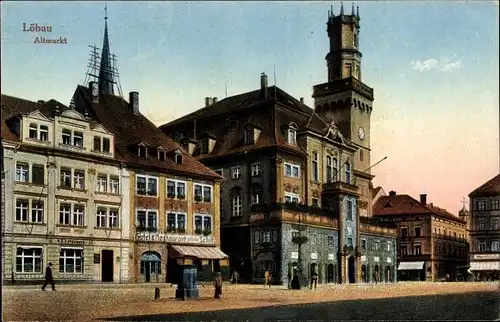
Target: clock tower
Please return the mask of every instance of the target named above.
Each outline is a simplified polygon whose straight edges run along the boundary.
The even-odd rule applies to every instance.
[[[329,122],[334,122],[344,137],[351,141],[359,150],[355,153],[354,170],[358,172],[365,172],[370,166],[370,121],[373,99],[373,89],[362,83],[361,59],[362,55],[359,49],[360,39],[359,35],[360,23],[359,8],[355,11],[353,4],[351,14],[344,14],[344,8],[341,4],[340,14],[336,17],[332,10],[328,12],[327,29],[329,40],[329,52],[326,56],[328,82],[313,87],[313,94],[315,109],[319,114]]]

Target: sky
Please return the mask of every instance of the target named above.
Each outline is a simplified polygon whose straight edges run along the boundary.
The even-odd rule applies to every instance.
[[[427,193],[427,200],[455,214],[462,206],[462,200],[473,190],[500,173],[499,106],[499,1],[441,2],[421,1],[354,1],[360,12],[360,50],[362,54],[362,81],[374,89],[375,98],[371,121],[372,164],[387,156],[385,161],[372,168],[375,186],[382,186],[387,193],[391,190],[418,198],[421,193]],[[259,89],[261,71],[268,75],[269,81],[297,98],[303,97],[307,105],[313,108],[312,87],[328,80],[325,57],[329,48],[326,25],[328,11],[332,5],[335,15],[340,12],[340,2],[263,2],[131,2],[107,1],[110,50],[117,58],[121,86],[126,100],[130,91],[139,91],[140,111],[158,126],[203,107],[205,97],[223,97],[233,95]],[[77,84],[83,84],[90,54],[89,45],[102,46],[104,23],[104,2],[1,2],[1,93],[36,101],[54,99],[68,105]],[[23,23],[53,27],[50,33],[23,32]],[[34,44],[36,36],[67,39],[67,44]],[[345,13],[351,13],[351,2],[344,2]]]

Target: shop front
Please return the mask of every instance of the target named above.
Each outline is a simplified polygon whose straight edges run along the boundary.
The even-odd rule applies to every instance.
[[[471,261],[469,271],[473,274],[475,281],[491,281],[500,279],[500,261]]]
[[[425,281],[426,275],[424,267],[424,261],[416,261],[414,262],[400,262],[398,268],[398,280],[403,281]]]

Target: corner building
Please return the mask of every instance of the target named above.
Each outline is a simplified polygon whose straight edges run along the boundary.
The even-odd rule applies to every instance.
[[[370,151],[369,135],[373,96],[373,90],[360,82],[360,54],[357,48],[359,21],[359,14],[343,15],[343,8],[339,16],[329,15],[328,24],[331,51],[327,57],[329,69],[329,82],[314,87],[315,109],[309,107],[276,86],[268,86],[267,76],[263,73],[260,78],[260,89],[219,100],[215,97],[207,97],[203,108],[160,127],[168,136],[174,138],[186,151],[225,178],[221,191],[222,248],[231,258],[231,271],[238,271],[242,280],[248,282],[262,282],[266,269],[271,272],[274,283],[287,285],[292,274],[297,271],[303,286],[307,284],[314,270],[319,274],[319,283],[352,283],[373,281],[369,270],[378,271],[382,281],[396,281],[395,268],[396,230],[391,226],[375,222],[371,217],[371,196]]]

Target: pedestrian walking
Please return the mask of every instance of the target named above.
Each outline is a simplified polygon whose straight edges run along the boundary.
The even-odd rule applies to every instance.
[[[43,287],[42,285],[42,290],[45,291],[45,287],[49,284],[51,284],[52,290],[55,291],[55,286],[52,273],[52,264],[53,263],[49,262],[45,272],[45,281]]]
[[[222,280],[221,273],[219,272],[217,272],[214,280],[214,284],[215,290],[214,299],[221,299],[222,289]]]
[[[268,283],[269,288],[271,288],[272,274],[270,273],[269,272]]]
[[[264,274],[264,282],[265,286],[267,286],[269,282],[270,273],[267,269]]]
[[[313,289],[313,285],[315,290],[317,287],[318,276],[317,267],[315,266],[314,265],[313,270],[311,275],[310,288]]]
[[[375,274],[375,280],[376,284],[378,283],[380,279],[380,275],[379,271],[376,271]]]
[[[232,283],[234,284],[238,284],[239,277],[239,273],[236,271],[234,271],[232,275]]]

